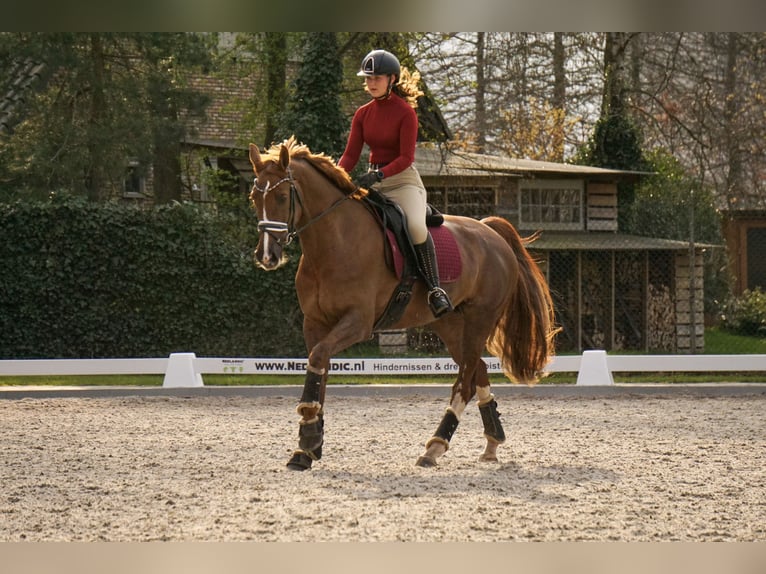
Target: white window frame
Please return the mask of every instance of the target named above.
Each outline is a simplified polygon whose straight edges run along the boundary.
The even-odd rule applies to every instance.
[[[569,179],[529,179],[519,181],[519,218],[520,226],[524,228],[534,228],[554,230],[585,230],[585,186],[583,180]],[[570,202],[556,204],[553,200],[557,190],[569,193],[575,192],[577,196],[576,203]],[[577,213],[570,213],[566,221],[561,221],[561,216],[566,215],[566,211],[575,209]],[[530,206],[529,195],[538,192],[538,197]],[[530,209],[539,215],[535,218],[529,217]],[[578,215],[576,222],[571,220]]]

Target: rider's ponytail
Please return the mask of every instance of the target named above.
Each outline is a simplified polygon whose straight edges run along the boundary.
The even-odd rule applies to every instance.
[[[406,67],[402,67],[399,81],[393,86],[392,91],[399,96],[406,100],[413,108],[417,108],[417,98],[425,94],[419,88],[420,76],[419,72],[410,73]]]

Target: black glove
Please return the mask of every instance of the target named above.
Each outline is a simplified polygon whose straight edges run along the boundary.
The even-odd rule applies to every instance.
[[[383,179],[383,175],[381,171],[374,172],[368,172],[363,174],[356,179],[356,184],[360,187],[368,189],[373,185],[377,183]]]

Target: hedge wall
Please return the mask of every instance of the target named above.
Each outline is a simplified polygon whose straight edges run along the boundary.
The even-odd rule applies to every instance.
[[[173,352],[194,352],[200,356],[305,356],[301,327],[302,318],[295,295],[293,280],[299,254],[295,253],[287,267],[270,273],[255,268],[251,257],[256,241],[254,221],[238,216],[216,214],[209,209],[188,204],[146,209],[120,204],[98,204],[75,200],[62,200],[43,203],[0,204],[0,358],[164,357]],[[241,241],[243,228],[251,239]]]

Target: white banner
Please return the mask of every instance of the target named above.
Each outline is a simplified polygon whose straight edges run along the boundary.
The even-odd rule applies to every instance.
[[[349,375],[389,375],[456,374],[458,370],[456,363],[450,358],[337,358],[330,361],[330,374]],[[203,374],[282,374],[287,375],[306,374],[308,359],[286,358],[207,358],[197,357],[195,363],[197,372]],[[485,357],[484,360],[490,373],[503,373],[498,359],[492,357]]]

